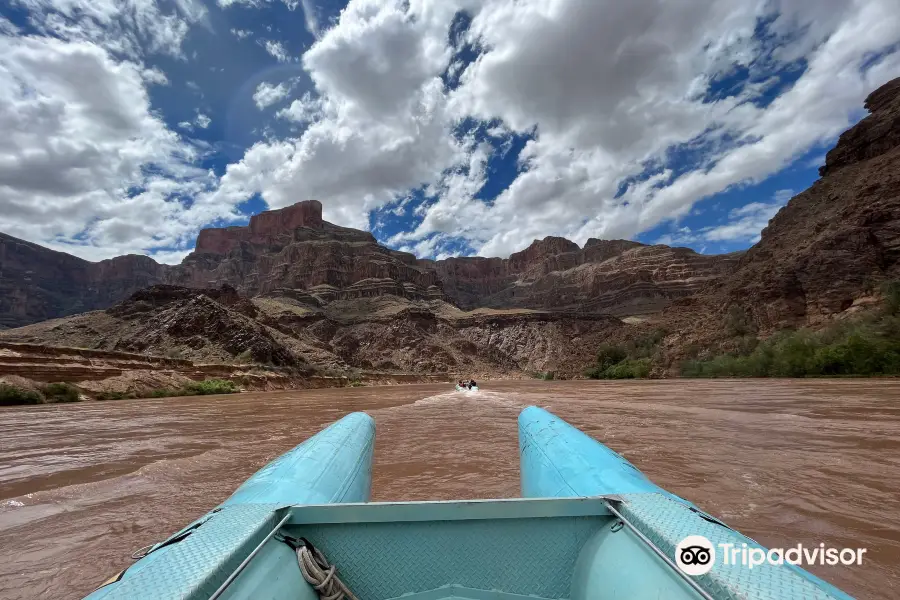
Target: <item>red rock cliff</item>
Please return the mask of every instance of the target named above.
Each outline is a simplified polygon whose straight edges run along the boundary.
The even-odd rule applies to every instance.
[[[317,200],[307,200],[279,210],[266,211],[250,218],[249,227],[251,234],[255,236],[263,236],[287,232],[299,227],[321,227],[323,223],[322,214],[322,204]]]
[[[198,253],[226,254],[243,242],[266,243],[269,238],[290,232],[299,227],[321,228],[323,224],[321,202],[314,200],[307,200],[282,209],[266,211],[251,217],[248,226],[236,226],[224,228],[209,228],[200,230],[194,251]]]
[[[588,240],[583,249],[565,238],[548,237],[533,242],[526,250],[512,254],[508,259],[471,257],[455,258],[432,262],[439,273],[445,293],[461,307],[522,308],[601,312],[622,316],[647,314],[660,310],[672,300],[689,295],[727,273],[737,261],[737,255],[702,255],[686,248],[672,248],[660,245],[650,246],[627,240]]]
[[[0,327],[15,327],[49,319],[105,308],[144,287],[160,282],[164,276],[166,267],[145,256],[135,255],[122,256],[94,263],[0,233]]]
[[[42,320],[108,307],[141,288],[163,282],[199,289],[229,284],[247,298],[285,288],[323,303],[350,298],[395,295],[416,299],[449,298],[461,307],[532,308],[635,314],[656,311],[672,298],[684,296],[721,273],[722,267],[734,258],[702,256],[685,249],[645,246],[635,242],[590,240],[584,249],[564,238],[547,237],[506,258],[456,258],[439,261],[424,260],[381,246],[370,233],[338,226],[322,221],[322,203],[312,200],[253,216],[246,227],[207,228],[200,232],[195,250],[178,266],[160,265],[146,256],[126,256],[93,263],[6,236],[0,236],[0,326],[14,327]]]

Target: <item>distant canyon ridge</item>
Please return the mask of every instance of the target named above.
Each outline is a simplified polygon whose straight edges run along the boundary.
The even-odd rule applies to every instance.
[[[322,220],[322,203],[310,199],[279,210],[267,211],[251,217],[248,226],[201,229],[193,252],[177,266],[159,264],[147,256],[129,255],[93,263],[0,233],[0,325],[10,328],[108,307],[149,286],[162,283],[195,288],[211,288],[229,284],[245,297],[284,294],[320,307],[333,301],[393,295],[415,300],[444,300],[466,311],[478,308],[518,308],[603,313],[621,317],[657,313],[675,298],[686,297],[735,268],[740,254],[714,256],[698,254],[692,250],[623,240],[609,241],[590,239],[583,248],[565,238],[547,237],[504,259],[471,257],[430,260],[384,247],[368,232],[338,226]]]

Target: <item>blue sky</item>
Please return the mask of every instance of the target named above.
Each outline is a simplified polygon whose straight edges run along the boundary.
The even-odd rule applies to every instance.
[[[200,227],[245,223],[251,214],[313,197],[324,202],[326,220],[371,231],[385,244],[429,257],[469,254],[505,256],[546,235],[562,235],[582,244],[591,236],[683,245],[711,254],[748,248],[778,208],[817,179],[817,170],[839,133],[863,116],[862,101],[872,89],[900,74],[900,25],[893,0],[769,0],[612,1],[542,0],[205,0],[13,0],[0,6],[0,122],[7,134],[0,141],[0,231],[94,260],[126,253],[144,253],[164,262],[177,262],[190,251]]]

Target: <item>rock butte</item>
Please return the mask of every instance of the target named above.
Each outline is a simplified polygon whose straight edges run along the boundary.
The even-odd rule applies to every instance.
[[[238,226],[223,228],[209,228],[201,230],[197,239],[195,251],[199,253],[226,254],[244,242],[264,245],[272,242],[273,238],[280,234],[291,231],[299,227],[319,228],[323,227],[322,212],[322,204],[315,200],[308,200],[280,210],[267,211],[251,217],[247,227]]]

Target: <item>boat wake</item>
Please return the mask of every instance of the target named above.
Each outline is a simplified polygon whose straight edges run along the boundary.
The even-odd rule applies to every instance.
[[[411,406],[423,406],[440,405],[455,401],[465,397],[465,393],[452,391],[425,397],[414,401]]]
[[[475,400],[481,403],[486,403],[495,406],[520,410],[525,408],[529,405],[511,397],[509,393],[480,390],[476,392],[463,392],[460,394],[469,395]]]
[[[424,406],[441,404],[445,404],[449,402],[476,402],[480,404],[488,404],[501,407],[523,409],[528,405],[512,399],[507,393],[480,389],[476,390],[457,390],[442,393],[416,400],[413,404],[415,406]]]
[[[476,410],[480,407],[491,408],[513,409],[519,411],[525,408],[528,404],[512,399],[508,393],[482,390],[472,391],[457,391],[453,390],[421,398],[407,404],[370,411],[374,416],[407,411],[412,408],[417,409],[431,408],[436,409],[451,409],[458,410],[464,413]]]

